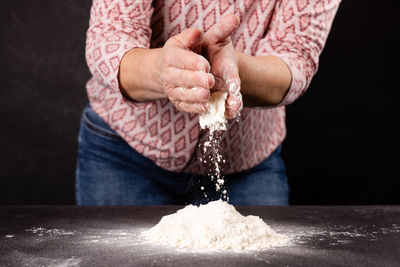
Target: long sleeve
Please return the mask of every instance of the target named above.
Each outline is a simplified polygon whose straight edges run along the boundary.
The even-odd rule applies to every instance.
[[[280,105],[288,105],[294,101],[305,92],[318,68],[319,57],[325,44],[328,35],[335,15],[341,0],[278,0],[265,37],[260,40],[256,53],[257,56],[264,55],[274,55],[280,57],[288,66],[292,75],[291,85],[288,92]]]
[[[153,11],[151,0],[142,0],[138,1],[128,0],[93,0],[90,16],[89,27],[86,38],[86,60],[90,71],[95,79],[104,86],[114,91],[119,92],[118,72],[121,59],[126,52],[134,47],[149,48],[151,35],[150,22]]]

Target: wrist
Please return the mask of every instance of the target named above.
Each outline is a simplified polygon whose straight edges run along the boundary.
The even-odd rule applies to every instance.
[[[149,77],[145,77],[150,79],[148,82],[150,87],[153,90],[159,93],[164,95],[166,97],[165,93],[164,92],[164,87],[162,82],[161,73],[160,68],[161,70],[160,64],[161,48],[158,48],[154,49],[148,49],[148,55],[141,60],[143,61],[138,64],[142,64],[143,72],[148,73]]]

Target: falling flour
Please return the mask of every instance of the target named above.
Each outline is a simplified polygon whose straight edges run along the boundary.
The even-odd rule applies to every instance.
[[[262,250],[279,246],[284,246],[289,244],[289,238],[272,230],[262,219],[257,216],[243,216],[231,205],[221,199],[198,207],[193,205],[189,205],[173,214],[164,216],[158,224],[152,228],[144,232],[143,235],[148,241],[155,243],[192,251],[235,251]]]
[[[226,125],[227,121],[225,117],[225,104],[227,97],[227,93],[223,91],[216,91],[211,94],[210,100],[207,104],[207,113],[201,114],[199,119],[200,127],[203,129],[208,129],[209,131],[208,140],[203,144],[204,154],[206,154],[207,150],[211,150],[211,153],[208,158],[199,159],[204,163],[208,160],[213,164],[213,170],[210,170],[209,175],[212,181],[215,181],[215,189],[217,193],[221,193],[221,197],[225,200],[229,200],[227,192],[224,188],[224,178],[221,174],[220,165],[221,161],[224,161],[221,155],[218,150],[219,146],[220,138],[215,135],[215,132],[222,131],[226,131]],[[207,197],[206,193],[203,194]]]

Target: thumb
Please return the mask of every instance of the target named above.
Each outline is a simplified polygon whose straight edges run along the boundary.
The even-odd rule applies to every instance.
[[[222,42],[232,34],[236,29],[239,25],[240,21],[238,17],[234,14],[230,14],[225,16],[208,30],[205,34],[203,42],[204,45],[209,45],[216,44]]]
[[[201,30],[194,28],[190,28],[185,30],[184,31],[174,37],[186,48],[192,50],[199,46],[203,38],[203,33]]]

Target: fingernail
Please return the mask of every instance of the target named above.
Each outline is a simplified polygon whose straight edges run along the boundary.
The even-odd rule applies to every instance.
[[[215,79],[213,75],[211,73],[207,73],[208,79],[208,84],[211,89],[213,87],[215,83]]]
[[[199,62],[197,64],[197,70],[208,73],[210,71],[210,67],[211,68],[209,63],[203,56],[199,55],[198,57]]]
[[[198,82],[200,82],[199,86],[202,87],[207,87],[208,83],[208,77],[205,72],[201,71],[195,71],[196,76],[199,77],[200,81]]]
[[[198,62],[200,63],[197,63],[197,70],[200,71],[205,72],[205,67],[203,63],[202,62]]]
[[[207,112],[207,109],[206,104],[201,104],[202,111],[205,113]]]

